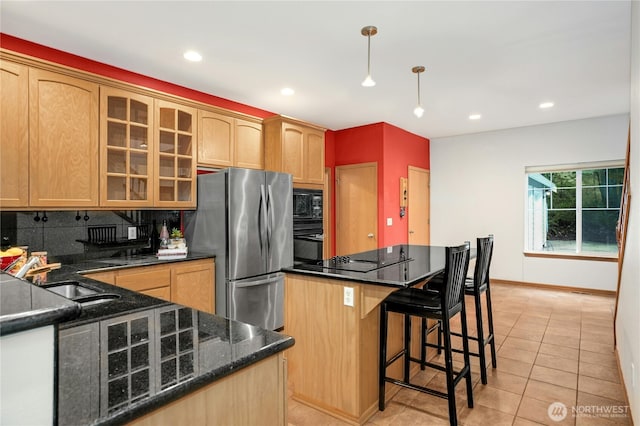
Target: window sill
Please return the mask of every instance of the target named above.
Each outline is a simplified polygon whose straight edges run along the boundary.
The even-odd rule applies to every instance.
[[[529,252],[525,251],[524,254],[525,257],[551,258],[558,259],[581,260],[597,261],[608,262],[618,262],[617,254],[613,255],[578,254],[562,253],[538,252]]]

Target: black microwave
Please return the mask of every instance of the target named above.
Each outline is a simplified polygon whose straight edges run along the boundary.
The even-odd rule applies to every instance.
[[[293,188],[293,219],[322,219],[323,215],[323,191],[321,190],[304,189],[300,188]]]

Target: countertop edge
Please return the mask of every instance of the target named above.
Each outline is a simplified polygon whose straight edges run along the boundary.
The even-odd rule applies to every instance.
[[[78,317],[81,313],[81,308],[79,304],[71,301],[68,306],[58,306],[44,309],[40,309],[18,314],[3,315],[0,324],[0,336],[4,336],[41,327],[58,324]]]

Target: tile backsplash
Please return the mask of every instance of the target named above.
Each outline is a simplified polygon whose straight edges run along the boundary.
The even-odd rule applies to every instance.
[[[118,239],[126,239],[129,226],[152,224],[156,219],[157,228],[161,227],[163,220],[166,220],[169,228],[180,227],[180,211],[171,211],[145,210],[121,212],[117,211],[82,211],[12,212],[1,212],[0,225],[0,233],[3,245],[9,244],[13,246],[28,246],[30,251],[46,251],[55,256],[84,253],[92,248],[77,240],[88,240],[88,226],[105,225],[116,226],[116,235]],[[42,219],[46,216],[46,221]]]

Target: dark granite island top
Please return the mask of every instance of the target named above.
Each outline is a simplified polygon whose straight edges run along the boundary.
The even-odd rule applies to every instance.
[[[414,285],[443,271],[445,266],[445,247],[435,246],[403,245],[397,245],[344,256],[337,256],[331,259],[314,262],[299,262],[284,271],[341,280],[345,280],[390,287],[404,287]]]
[[[67,323],[61,327],[59,344],[58,424],[123,424],[149,413],[198,390],[281,352],[293,345],[294,340],[288,336],[174,304],[165,305],[92,322]]]

